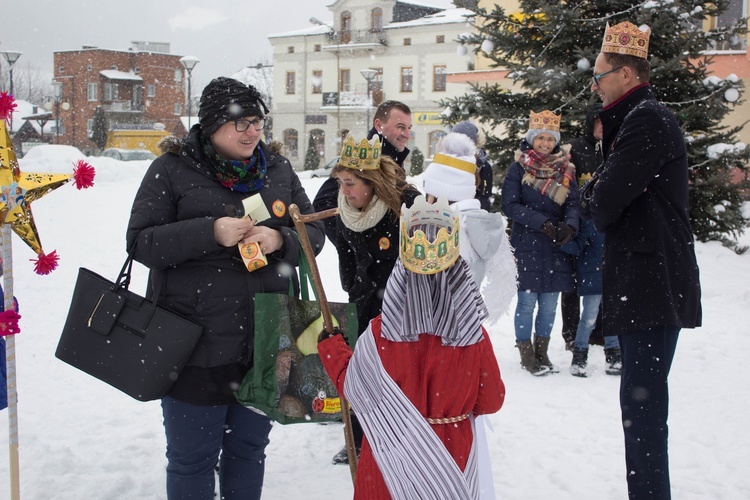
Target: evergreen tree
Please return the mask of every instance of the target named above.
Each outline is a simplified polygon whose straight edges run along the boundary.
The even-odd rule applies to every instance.
[[[411,152],[410,159],[411,162],[410,175],[415,176],[419,175],[423,172],[424,160],[424,154],[419,149],[415,147]]]
[[[311,135],[309,138],[307,151],[305,156],[304,167],[305,170],[313,170],[317,169],[320,163],[320,159],[315,143],[313,136]]]
[[[520,141],[527,129],[529,112],[549,109],[562,114],[562,143],[582,135],[586,110],[597,98],[590,90],[593,64],[600,49],[606,24],[612,25],[625,21],[651,27],[649,51],[652,84],[656,97],[676,115],[684,133],[688,149],[690,169],[690,196],[692,227],[699,241],[720,240],[729,246],[737,246],[729,239],[743,233],[749,222],[741,216],[742,189],[749,186],[729,183],[729,172],[734,166],[747,170],[750,149],[737,145],[737,134],[743,127],[724,127],[720,123],[734,107],[743,88],[742,82],[736,78],[721,79],[708,74],[712,56],[702,51],[745,30],[745,19],[730,28],[702,31],[702,21],[724,11],[728,0],[707,1],[689,0],[548,2],[539,0],[521,0],[521,12],[509,15],[496,5],[491,12],[475,7],[473,21],[478,33],[461,38],[463,43],[488,57],[493,67],[507,68],[510,85],[475,86],[470,94],[442,101],[447,108],[447,120],[453,123],[477,117],[488,130],[503,130],[502,135],[489,135],[486,146],[503,175],[512,161]]]
[[[102,107],[98,106],[95,111],[93,118],[91,141],[101,150],[105,148],[107,141],[107,137],[109,129],[109,123],[105,113]]]

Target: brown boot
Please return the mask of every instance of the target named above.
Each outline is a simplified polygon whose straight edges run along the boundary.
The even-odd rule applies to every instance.
[[[534,355],[534,351],[530,341],[521,342],[517,341],[515,346],[519,349],[522,366],[534,376],[540,376],[545,375],[550,372],[548,367],[539,365],[539,364]]]
[[[549,336],[546,338],[534,337],[534,351],[536,360],[540,366],[544,366],[548,368],[550,373],[558,373],[559,369],[553,365],[549,358],[547,353],[550,340]]]

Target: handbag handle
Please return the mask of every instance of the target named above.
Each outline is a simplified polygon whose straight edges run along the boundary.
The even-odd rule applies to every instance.
[[[129,287],[132,273],[132,267],[134,259],[135,246],[130,250],[117,279],[111,288],[112,292],[116,293],[121,290],[129,291]],[[152,284],[154,293],[151,302],[150,314],[146,316],[142,331],[146,331],[157,309],[157,303],[163,286],[164,276],[162,272],[151,270],[151,274],[156,273],[157,275]]]

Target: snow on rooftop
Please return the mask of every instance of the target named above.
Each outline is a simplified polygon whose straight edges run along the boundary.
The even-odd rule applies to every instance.
[[[136,74],[132,72],[127,72],[116,70],[103,70],[99,72],[103,76],[111,80],[122,80],[143,81],[143,78]]]
[[[473,12],[467,9],[460,8],[449,9],[414,20],[394,23],[385,26],[384,29],[392,29],[410,27],[441,24],[466,23],[468,17],[474,16]]]

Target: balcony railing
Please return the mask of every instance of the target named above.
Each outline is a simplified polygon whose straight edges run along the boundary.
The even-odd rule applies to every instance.
[[[137,105],[128,100],[121,100],[119,101],[111,101],[103,106],[106,111],[143,111],[143,105]]]
[[[385,34],[384,32],[375,32],[368,30],[349,30],[347,31],[336,31],[326,34],[327,41],[335,45],[348,44],[376,43],[387,46]]]

